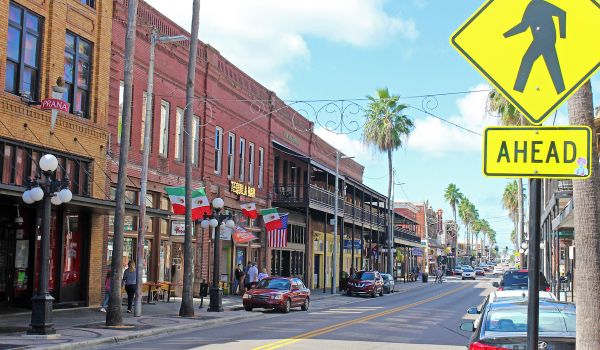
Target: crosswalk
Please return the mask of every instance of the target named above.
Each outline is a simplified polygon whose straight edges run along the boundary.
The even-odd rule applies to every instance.
[[[335,315],[360,314],[371,311],[377,311],[386,307],[380,306],[374,306],[370,307],[364,306],[355,306],[357,307],[347,308],[340,307],[321,311],[309,312],[309,315],[316,315],[314,316],[323,315]]]

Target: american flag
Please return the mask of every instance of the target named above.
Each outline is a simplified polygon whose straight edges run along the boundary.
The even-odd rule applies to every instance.
[[[274,248],[278,248],[287,247],[287,227],[288,215],[286,214],[280,216],[281,224],[282,224],[281,228],[270,231],[268,231],[268,241],[269,247]]]

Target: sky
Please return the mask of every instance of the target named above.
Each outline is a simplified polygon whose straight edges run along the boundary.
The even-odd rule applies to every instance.
[[[229,60],[286,101],[350,100],[361,105],[366,95],[372,95],[376,88],[387,87],[409,105],[406,113],[414,120],[415,128],[404,148],[395,152],[393,160],[396,171],[396,183],[405,183],[395,188],[395,201],[429,202],[432,207],[444,209],[444,219],[451,219],[451,209],[443,198],[444,188],[452,182],[477,206],[480,217],[488,219],[497,233],[498,245],[512,247],[509,239],[513,226],[501,204],[501,195],[508,180],[484,178],[481,169],[482,131],[486,125],[497,125],[497,118],[485,112],[488,84],[449,44],[450,35],[484,2],[457,0],[310,0],[298,1],[266,0],[202,0],[199,38],[210,44]],[[334,133],[327,129],[327,121],[334,117],[320,115],[315,132],[365,166],[364,183],[383,193],[387,193],[387,174],[380,170],[384,165],[387,170],[387,158],[362,146],[360,129],[353,132],[352,102],[349,104],[346,133]],[[192,0],[145,0],[184,28],[190,28]],[[568,124],[567,111],[565,105],[546,123],[558,125]],[[600,79],[597,74],[592,79],[596,105],[600,94]],[[418,96],[453,93],[426,100]],[[312,108],[323,107],[321,102],[309,102]],[[316,115],[308,112],[309,119],[315,121]],[[455,124],[444,122],[431,114]]]

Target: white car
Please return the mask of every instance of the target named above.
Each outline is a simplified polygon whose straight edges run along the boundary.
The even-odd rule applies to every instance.
[[[476,279],[476,275],[474,270],[471,268],[463,268],[462,273],[462,280],[464,280],[468,278],[471,279],[475,280]]]
[[[493,273],[496,274],[501,274],[505,271],[504,270],[501,266],[495,266],[493,270]]]

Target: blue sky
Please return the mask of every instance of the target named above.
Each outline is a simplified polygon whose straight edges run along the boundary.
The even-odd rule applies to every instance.
[[[457,0],[307,0],[301,2],[274,0],[203,0],[201,4],[200,38],[214,46],[226,57],[282,98],[288,100],[338,99],[363,98],[377,88],[386,86],[395,94],[409,96],[488,89],[484,79],[449,45],[449,36],[484,2]],[[448,219],[452,212],[443,199],[443,190],[450,183],[456,183],[461,190],[478,208],[481,217],[487,218],[497,232],[500,247],[510,246],[509,237],[512,226],[501,205],[501,193],[508,180],[484,178],[481,172],[481,137],[409,108],[408,113],[415,121],[416,128],[406,147],[394,154],[394,165],[397,171],[397,181],[407,184],[396,188],[396,200],[429,201],[434,208],[443,208]],[[495,117],[485,115],[485,92],[463,94],[438,97],[434,114],[478,133],[487,125],[496,124]],[[331,134],[320,126],[318,133],[366,166],[364,182],[383,193],[387,193],[387,175],[380,170],[387,160],[360,145],[360,131],[346,135]],[[191,0],[177,0],[179,7],[163,0],[146,0],[185,28],[190,26]],[[567,123],[567,109],[563,106],[558,113],[556,125]],[[600,80],[597,75],[593,79],[595,101],[600,95]],[[407,99],[403,101],[421,109],[422,99]]]

